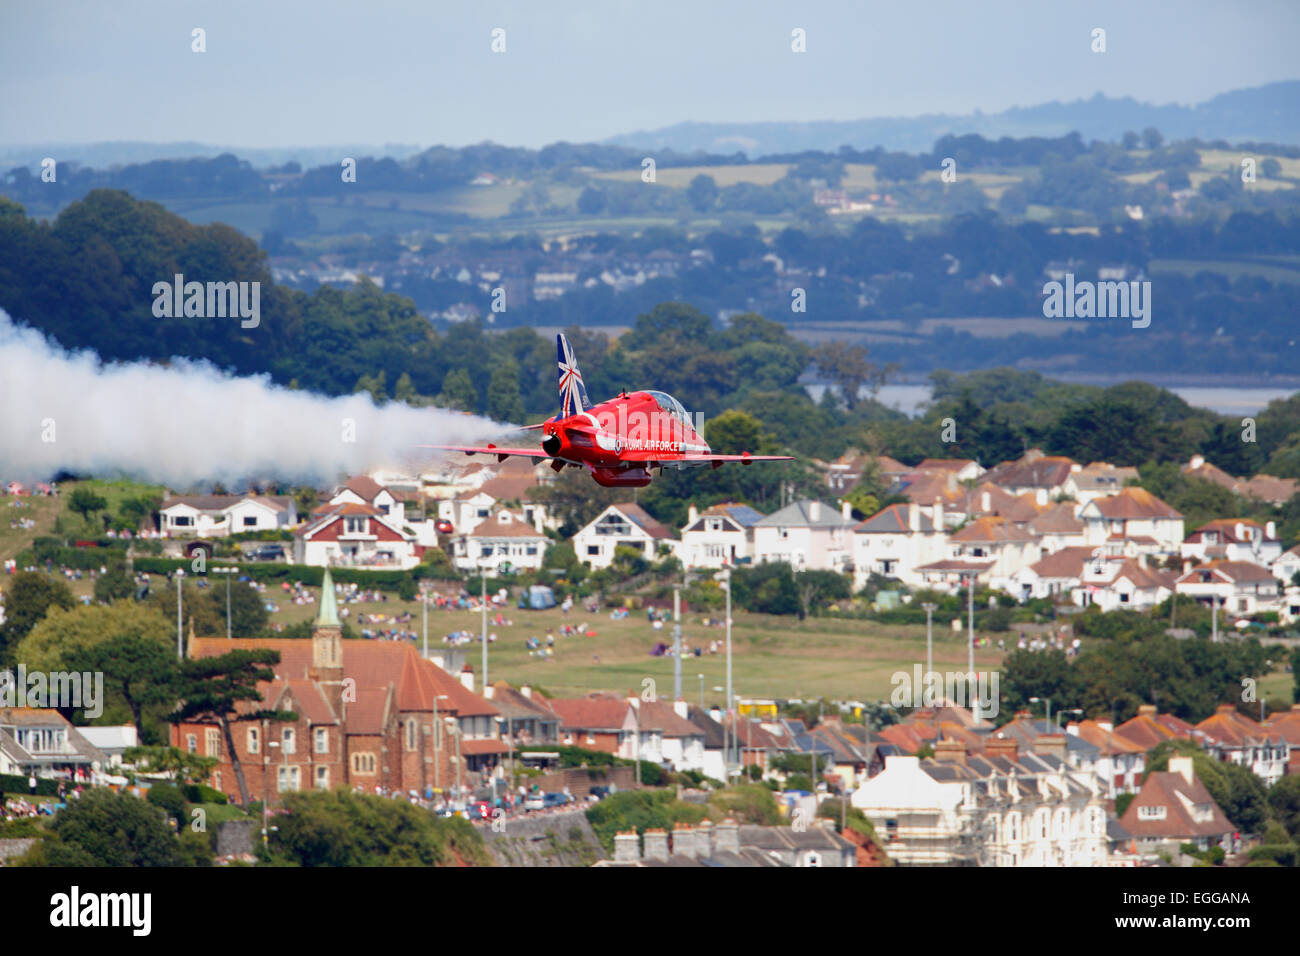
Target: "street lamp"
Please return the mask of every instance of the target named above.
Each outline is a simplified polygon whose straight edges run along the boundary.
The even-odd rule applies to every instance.
[[[702,673],[697,674],[699,681],[700,708],[702,712],[704,708],[704,674]]]
[[[732,625],[731,602],[732,594],[730,586],[732,575],[730,568],[725,568],[714,576],[726,594],[726,615],[725,619],[726,633],[726,686],[727,716],[731,719],[733,706],[732,687],[732,646],[731,633]],[[730,756],[730,747],[726,752],[725,762],[729,770]]]
[[[456,764],[456,800],[462,800],[462,767],[461,744],[461,730],[456,718],[450,717],[443,718],[451,728],[456,738],[457,749]]]
[[[925,602],[920,606],[926,611],[927,623],[927,675],[933,672],[932,651],[932,612],[938,608],[936,604],[929,602]]]
[[[427,589],[424,581],[420,582],[420,597],[422,608],[423,653],[423,657],[427,660],[429,658],[428,643],[428,598]]]
[[[184,655],[183,631],[182,618],[183,614],[182,609],[182,586],[185,573],[183,569],[177,568],[175,572],[177,591],[177,641],[178,659],[183,659]]]
[[[231,585],[231,575],[239,572],[238,567],[221,567],[211,569],[211,573],[225,575],[226,584],[227,636],[228,640],[232,639]]]
[[[1042,698],[1036,696],[1028,698],[1031,703],[1044,702],[1046,710],[1046,721],[1050,728],[1051,722],[1051,702],[1050,698]]]
[[[448,695],[440,694],[434,697],[433,706],[434,754],[434,762],[435,790],[440,791],[440,748],[439,743],[441,735],[439,724],[438,709],[438,701],[448,699]]]
[[[482,646],[482,686],[485,696],[488,683],[488,656],[486,582],[486,572],[489,565],[485,562],[480,565],[481,590],[482,630],[481,636]]]

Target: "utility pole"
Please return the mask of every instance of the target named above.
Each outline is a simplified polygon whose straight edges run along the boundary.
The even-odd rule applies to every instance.
[[[682,698],[682,653],[680,611],[680,588],[674,587],[673,593],[674,639],[674,702]]]
[[[1217,618],[1218,600],[1217,595],[1212,595],[1212,642],[1218,642],[1218,637]]]
[[[932,614],[937,605],[926,601],[922,606],[926,613],[927,621],[927,675],[933,672],[932,647]]]

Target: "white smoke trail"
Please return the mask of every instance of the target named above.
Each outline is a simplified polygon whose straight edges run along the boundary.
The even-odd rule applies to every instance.
[[[105,365],[91,352],[70,353],[53,345],[33,329],[15,325],[4,311],[0,312],[0,478],[27,482],[49,478],[61,470],[100,477],[124,476],[165,484],[176,490],[205,488],[217,480],[237,490],[250,479],[327,486],[345,475],[381,467],[407,467],[429,461],[434,452],[413,447],[422,444],[476,442],[504,427],[479,417],[433,408],[418,409],[396,403],[377,408],[367,394],[333,398],[273,385],[268,376],[231,377],[205,362],[175,360],[169,367],[142,363]]]

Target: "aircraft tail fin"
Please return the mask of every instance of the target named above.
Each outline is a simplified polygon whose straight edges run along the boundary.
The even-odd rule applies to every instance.
[[[588,397],[583,379],[569,342],[564,334],[558,333],[557,340],[558,387],[561,402],[561,417],[567,417],[589,409],[593,405]]]

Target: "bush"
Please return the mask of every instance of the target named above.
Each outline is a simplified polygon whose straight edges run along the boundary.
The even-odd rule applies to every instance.
[[[228,802],[226,794],[204,784],[189,784],[184,787],[183,792],[186,800],[191,803],[211,803],[224,804]]]
[[[146,796],[146,801],[150,804],[161,808],[176,821],[178,826],[183,826],[187,818],[185,797],[175,785],[163,783],[157,783],[150,787]]]
[[[0,776],[0,793],[19,794],[26,796],[30,793],[28,777],[23,775],[17,775],[6,774]],[[50,779],[37,778],[36,796],[57,796],[59,781]]]
[[[1287,867],[1295,867],[1297,863],[1297,854],[1299,849],[1296,844],[1265,844],[1253,848],[1248,852],[1248,856],[1251,861],[1271,861],[1277,865]]]

